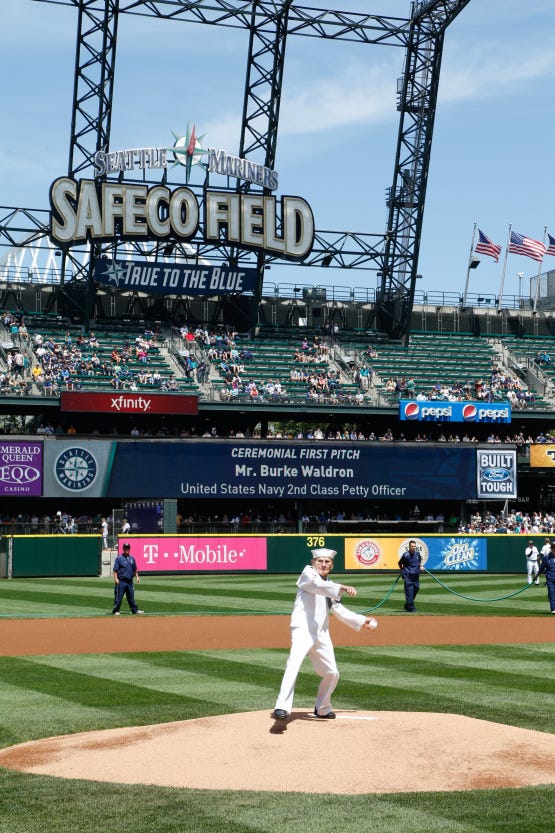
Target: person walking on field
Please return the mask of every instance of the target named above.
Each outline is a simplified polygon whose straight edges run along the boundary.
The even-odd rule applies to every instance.
[[[354,587],[330,581],[327,577],[333,568],[336,551],[325,548],[312,550],[312,562],[305,567],[297,581],[298,589],[290,621],[291,635],[291,649],[273,713],[274,720],[286,720],[291,713],[297,676],[307,654],[316,673],[322,678],[317,692],[314,713],[317,718],[332,719],[336,716],[332,709],[331,697],[340,679],[329,630],[329,610],[342,622],[356,631],[360,631],[362,627],[373,629],[377,627],[377,622],[374,618],[354,613],[342,605],[340,600],[343,594],[353,597],[358,594]]]
[[[534,580],[535,585],[539,585],[538,573],[539,569],[538,565],[539,557],[539,553],[537,548],[535,545],[533,540],[529,540],[528,545],[525,550],[525,554],[527,567],[527,581],[530,586]]]
[[[421,587],[419,582],[422,562],[422,557],[416,546],[416,540],[409,540],[408,549],[401,557],[398,563],[404,583],[405,601],[405,610],[408,612],[417,612],[415,605],[415,598]]]
[[[122,554],[117,556],[114,563],[113,571],[116,588],[116,594],[114,606],[112,612],[113,615],[120,615],[120,607],[125,594],[132,614],[142,614],[145,612],[138,609],[134,595],[134,579],[140,584],[140,579],[135,559],[130,553],[130,543],[123,543],[123,550]]]
[[[103,549],[108,549],[108,541],[109,527],[106,518],[101,518],[101,532],[103,545]]]
[[[555,614],[555,542],[551,542],[551,552],[543,557],[539,569],[539,575],[545,574],[549,602],[552,615]]]

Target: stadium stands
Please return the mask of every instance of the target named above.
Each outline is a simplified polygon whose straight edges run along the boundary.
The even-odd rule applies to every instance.
[[[3,323],[6,338],[10,338],[13,349],[5,351],[7,367],[21,354],[25,363],[21,376],[25,378],[26,393],[34,392],[48,396],[57,396],[63,390],[185,390],[198,390],[193,375],[178,375],[179,367],[172,361],[157,332],[151,329],[139,328],[135,325],[101,330],[84,334],[82,328],[71,326],[61,319],[54,322],[32,319],[26,324],[18,325],[4,316]],[[11,389],[19,390],[18,384],[12,384]],[[8,382],[2,386],[9,392]]]
[[[58,396],[62,390],[153,390],[197,393],[201,401],[246,405],[261,403],[305,406],[362,407],[396,407],[400,398],[509,401],[515,410],[549,410],[554,407],[555,367],[551,361],[551,337],[477,337],[470,334],[414,331],[408,347],[380,338],[380,334],[300,328],[274,329],[262,327],[256,339],[239,335],[231,326],[205,326],[172,328],[120,322],[98,327],[87,335],[61,317],[2,314],[3,337],[0,358],[0,394]]]

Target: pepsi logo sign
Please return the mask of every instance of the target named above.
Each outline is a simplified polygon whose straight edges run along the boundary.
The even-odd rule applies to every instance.
[[[463,421],[475,421],[478,415],[478,410],[476,406],[472,404],[468,404],[463,407],[462,411]]]
[[[408,402],[410,403],[405,404],[404,409],[405,417],[410,420],[417,419],[419,415],[420,411],[419,404],[412,402]]]
[[[399,407],[399,418],[403,420],[449,422],[511,422],[511,408],[507,405],[495,405],[479,402],[457,402],[451,403],[435,400],[422,400],[411,400],[401,401]]]

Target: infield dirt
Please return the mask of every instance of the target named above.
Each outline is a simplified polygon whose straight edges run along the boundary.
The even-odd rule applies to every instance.
[[[0,655],[7,656],[52,654],[107,653],[140,651],[207,650],[250,648],[289,648],[288,616],[133,616],[123,614],[119,617],[93,618],[35,619],[0,620]],[[409,615],[378,617],[378,630],[356,632],[331,624],[334,644],[340,646],[373,645],[487,644],[552,642],[555,634],[555,622],[546,617],[469,617]]]

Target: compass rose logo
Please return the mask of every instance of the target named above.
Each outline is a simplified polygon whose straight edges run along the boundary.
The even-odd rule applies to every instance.
[[[114,283],[117,288],[120,284],[124,282],[123,276],[127,269],[127,264],[118,263],[116,260],[110,260],[105,263],[105,270],[103,274],[108,277],[107,283],[109,284]]]
[[[186,168],[186,181],[188,184],[190,178],[191,168],[195,165],[203,165],[202,156],[208,154],[207,150],[202,148],[201,142],[205,134],[197,137],[195,124],[190,130],[188,123],[185,136],[179,136],[172,131],[175,139],[174,145],[168,149],[173,152],[175,161],[173,166],[180,165]]]

